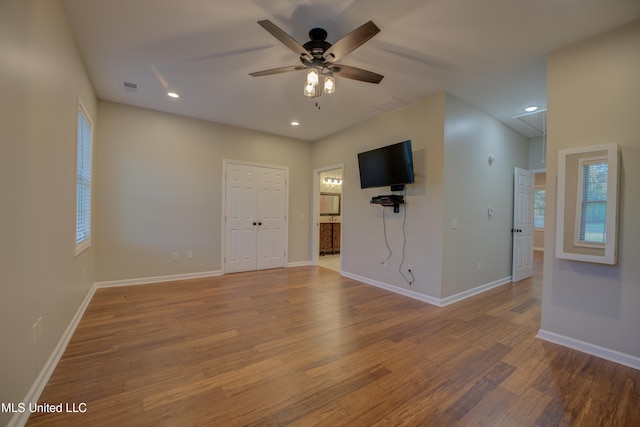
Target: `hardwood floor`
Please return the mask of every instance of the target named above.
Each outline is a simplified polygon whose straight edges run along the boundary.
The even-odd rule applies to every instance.
[[[533,278],[511,285],[506,285],[442,309],[340,276],[335,272],[319,267],[303,267],[237,274],[214,278],[151,285],[98,289],[39,401],[50,404],[69,403],[87,412],[65,413],[33,413],[27,425],[102,426],[338,425],[361,426],[383,425],[598,426],[640,426],[640,372],[626,367],[536,339],[540,315],[541,278],[539,265]]]
[[[338,272],[340,272],[341,254],[328,254],[326,255],[319,256],[318,261],[318,266],[325,268]]]

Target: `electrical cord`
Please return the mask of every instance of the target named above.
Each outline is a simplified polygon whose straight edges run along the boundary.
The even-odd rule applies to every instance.
[[[392,254],[392,251],[389,245],[387,237],[386,228],[386,220],[385,218],[386,206],[383,206],[383,231],[385,243],[389,253],[387,257],[382,261],[381,262],[382,265],[385,265],[387,261],[391,258]]]
[[[406,234],[405,229],[407,211],[406,188],[403,193],[403,198],[405,202],[403,212],[404,210],[404,215],[402,227],[403,239],[402,253],[402,257],[401,262],[398,269],[399,272],[402,276],[405,281],[411,286],[415,279],[415,278],[410,268],[409,267],[408,272],[411,276],[410,281],[402,271],[402,267],[404,263],[405,259]]]
[[[399,273],[408,284],[411,285],[415,282],[415,278],[410,268],[408,272],[411,277],[410,279],[403,273],[402,268],[405,261],[406,234],[405,230],[406,218],[407,207],[406,196],[406,188],[403,193],[404,205],[404,214],[402,226],[403,241],[402,250],[402,257],[401,262],[398,268]],[[386,229],[386,218],[385,214],[386,210],[386,206],[383,206],[383,214],[382,218],[383,222],[383,232],[384,236],[385,244],[389,253],[387,257],[380,263],[384,266],[391,257],[393,253],[388,242],[387,234]]]

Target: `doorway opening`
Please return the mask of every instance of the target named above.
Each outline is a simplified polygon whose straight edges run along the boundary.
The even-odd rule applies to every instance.
[[[512,255],[512,282],[517,282],[535,275],[535,268],[543,269],[544,234],[546,206],[546,169],[540,169],[526,170],[515,167],[514,178],[513,236]]]
[[[335,165],[314,170],[314,193],[313,202],[314,227],[312,251],[313,264],[339,272],[342,268],[342,240],[344,203],[343,196],[343,165]]]

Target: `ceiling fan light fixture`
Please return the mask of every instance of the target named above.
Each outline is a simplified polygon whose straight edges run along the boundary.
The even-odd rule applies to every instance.
[[[335,93],[336,87],[336,83],[335,79],[332,74],[330,74],[324,77],[324,93],[327,94],[331,94]]]
[[[317,69],[316,69],[312,67],[307,70],[306,77],[306,84],[317,85],[318,85],[320,78],[320,74]]]
[[[310,82],[306,81],[304,85],[304,96],[311,98],[318,97],[321,93],[319,89],[319,85],[315,84],[311,84]]]
[[[254,77],[264,76],[301,70],[305,70],[306,77],[303,89],[304,96],[312,98],[319,97],[323,92],[327,94],[335,93],[336,83],[333,72],[349,79],[378,84],[384,76],[352,66],[340,65],[335,63],[362,45],[381,31],[371,20],[367,22],[349,33],[333,44],[326,41],[327,31],[321,28],[313,28],[309,33],[310,40],[302,45],[283,30],[269,20],[262,20],[257,23],[286,47],[299,56],[302,66],[288,66],[255,72],[248,74]]]

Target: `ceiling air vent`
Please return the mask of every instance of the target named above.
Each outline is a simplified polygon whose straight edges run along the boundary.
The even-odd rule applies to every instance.
[[[135,83],[124,81],[122,83],[124,90],[131,92],[137,93],[138,91],[138,85]]]
[[[399,99],[392,96],[392,97],[387,98],[377,102],[372,105],[375,108],[387,112],[406,106],[407,104],[403,101]]]

